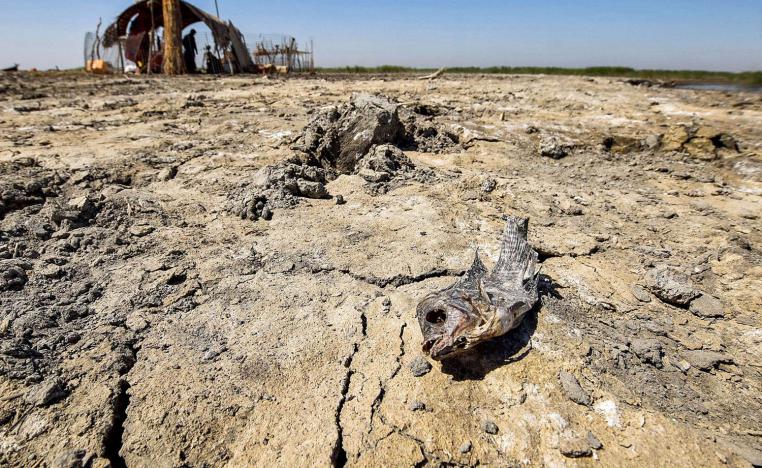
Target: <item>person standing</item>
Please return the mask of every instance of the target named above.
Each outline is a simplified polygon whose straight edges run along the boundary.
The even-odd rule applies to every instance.
[[[209,74],[218,74],[222,73],[222,65],[220,61],[213,53],[211,49],[211,46],[207,45],[205,49],[204,60],[206,68],[206,72]]]
[[[189,33],[182,39],[184,54],[184,60],[186,68],[187,73],[196,73],[196,56],[198,52],[196,43],[195,39],[196,31],[195,29],[191,29]]]

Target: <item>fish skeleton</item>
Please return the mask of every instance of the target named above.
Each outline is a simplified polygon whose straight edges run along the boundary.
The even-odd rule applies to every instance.
[[[423,351],[436,361],[452,357],[485,341],[502,335],[517,327],[527,312],[531,310],[537,301],[539,273],[537,252],[527,242],[528,218],[508,217],[502,240],[499,259],[490,275],[482,262],[477,251],[472,265],[468,272],[456,282],[443,290],[431,293],[421,300],[416,309],[416,314],[423,336]]]

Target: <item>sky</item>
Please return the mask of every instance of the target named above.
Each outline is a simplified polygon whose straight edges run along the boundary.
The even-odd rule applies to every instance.
[[[233,21],[244,34],[275,33],[289,34],[304,42],[314,40],[317,66],[374,65],[389,64],[422,67],[459,66],[627,66],[638,68],[723,70],[728,71],[762,70],[762,0],[371,0],[218,0],[222,17]],[[84,34],[95,29],[99,17],[108,25],[132,0],[0,0],[0,68],[19,62],[22,68],[82,67]],[[214,0],[191,0],[196,6],[214,13]]]

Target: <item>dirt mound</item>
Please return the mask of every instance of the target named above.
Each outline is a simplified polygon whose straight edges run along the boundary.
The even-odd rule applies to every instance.
[[[419,123],[411,111],[405,111],[408,117],[405,125],[400,118],[400,105],[383,96],[355,95],[348,104],[323,110],[314,115],[301,134],[294,149],[300,152],[287,160],[261,169],[252,184],[231,196],[230,209],[245,219],[271,219],[273,210],[295,206],[300,198],[322,199],[331,197],[324,185],[342,174],[358,174],[373,186],[374,191],[384,191],[386,186],[378,186],[397,178],[431,176],[431,171],[424,170],[416,174],[416,168],[400,148],[437,148],[441,150],[454,147],[458,138],[439,130],[431,123]]]
[[[368,95],[355,95],[348,104],[318,112],[307,125],[302,132],[299,144],[294,148],[308,154],[315,164],[325,168],[331,168],[340,173],[352,173],[357,163],[369,150],[373,145],[387,143],[405,146],[409,145],[409,139],[399,116],[399,106],[386,98]]]
[[[267,220],[272,219],[272,211],[277,208],[287,208],[295,206],[300,198],[330,198],[325,185],[334,176],[334,172],[318,166],[310,165],[296,156],[282,162],[262,168],[254,178],[253,187],[247,187],[232,196],[230,207],[240,215],[242,219],[256,220],[260,218]]]
[[[356,164],[375,145],[390,144],[402,149],[411,149],[432,152],[439,152],[454,148],[458,143],[458,136],[442,129],[428,119],[431,114],[427,107],[415,106],[410,111],[387,97],[364,94],[357,94],[352,96],[349,103],[319,111],[305,127],[295,148],[305,153],[315,160],[320,166],[333,168],[340,173],[353,173]],[[414,111],[420,109],[420,114]]]

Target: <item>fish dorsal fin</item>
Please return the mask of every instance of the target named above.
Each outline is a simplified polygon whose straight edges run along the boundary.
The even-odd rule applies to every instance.
[[[475,256],[471,268],[449,289],[464,291],[472,294],[473,297],[477,297],[480,295],[481,287],[481,283],[487,272],[486,268],[480,259],[478,249],[475,251]]]
[[[509,215],[503,235],[499,259],[493,271],[490,276],[490,280],[498,283],[522,286],[525,280],[536,276],[537,254],[527,242],[528,218],[513,217]]]

